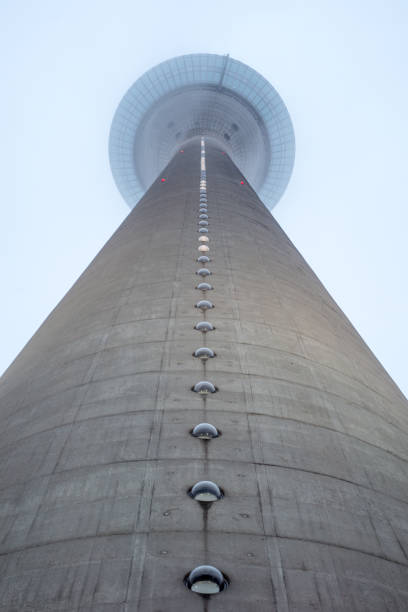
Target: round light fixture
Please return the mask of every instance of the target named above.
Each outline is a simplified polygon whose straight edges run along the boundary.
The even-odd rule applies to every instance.
[[[201,276],[204,277],[209,276],[211,273],[209,269],[205,268],[200,268],[197,272],[196,270],[196,274]]]
[[[203,283],[199,283],[196,288],[199,290],[206,291],[211,290],[213,289],[212,285],[206,282],[201,282]]]
[[[215,356],[215,354],[213,350],[207,347],[200,347],[193,353],[194,357],[200,358],[200,359],[204,361]]]
[[[214,308],[214,306],[211,301],[207,300],[200,300],[200,301],[196,303],[195,307],[200,309],[204,311],[208,309],[210,309]]]
[[[215,328],[214,327],[209,321],[201,321],[195,325],[195,329],[204,333],[211,331]]]
[[[201,423],[196,425],[192,431],[193,436],[203,440],[209,440],[218,437],[219,433],[216,427],[209,423]]]
[[[187,587],[194,592],[203,595],[212,595],[217,594],[226,589],[229,585],[229,581],[219,569],[209,565],[203,565],[195,568],[185,577],[184,582]]]
[[[213,383],[209,381],[200,381],[194,385],[193,390],[195,392],[204,395],[206,395],[210,393],[214,393],[218,390],[217,389]]]
[[[217,484],[211,481],[199,481],[193,486],[189,492],[190,496],[197,501],[204,502],[208,503],[220,500],[223,496],[221,491]]]

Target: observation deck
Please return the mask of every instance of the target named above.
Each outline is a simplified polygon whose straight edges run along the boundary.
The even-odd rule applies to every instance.
[[[268,81],[252,68],[230,57],[211,54],[190,54],[170,59],[149,70],[134,83],[122,99],[114,117],[110,134],[109,150],[111,169],[118,188],[128,205],[133,208],[184,142],[195,136],[208,136],[216,139],[238,167],[264,203],[271,209],[279,200],[289,181],[293,167],[295,152],[295,138],[290,116],[280,96]]]

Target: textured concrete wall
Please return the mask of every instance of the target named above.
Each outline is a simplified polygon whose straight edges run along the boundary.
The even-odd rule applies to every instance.
[[[1,394],[0,481],[1,542],[0,553],[0,611],[160,612],[341,611],[406,611],[408,607],[408,417],[407,402],[249,186],[241,183],[240,172],[217,147],[207,143],[207,174],[213,309],[206,317],[217,327],[205,340],[192,326],[202,318],[194,305],[201,296],[196,289],[198,193],[200,169],[200,142],[188,144],[159,178],[4,375]],[[215,564],[231,578],[231,588],[207,601],[187,590],[182,581],[187,571],[202,563]],[[205,515],[200,505],[187,495],[187,489],[199,479],[214,479],[226,493]],[[206,375],[220,390],[205,401],[189,388],[204,376],[203,365],[191,353],[205,343],[218,354],[206,364]],[[207,419],[222,431],[222,436],[208,443],[195,439],[189,433],[193,425]]]

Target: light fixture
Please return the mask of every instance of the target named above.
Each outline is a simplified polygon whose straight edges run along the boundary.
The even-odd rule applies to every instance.
[[[208,309],[210,309],[214,308],[214,306],[211,301],[207,300],[200,300],[200,301],[196,303],[195,307],[200,309],[204,311]]]
[[[197,258],[197,261],[201,263],[206,263],[210,261],[210,259],[209,257],[205,255],[201,255],[201,256]]]
[[[209,242],[209,238],[206,236],[200,236],[199,238],[199,242]]]
[[[207,347],[200,347],[200,348],[196,350],[193,354],[193,356],[199,358],[204,361],[215,356],[215,354],[213,350]]]
[[[206,268],[200,268],[197,272],[196,270],[196,274],[201,276],[203,277],[207,276],[211,274],[210,270]]]
[[[204,333],[206,333],[215,329],[213,325],[208,321],[201,321],[195,325],[195,329]]]
[[[213,566],[207,565],[203,565],[195,568],[185,577],[184,582],[188,589],[196,593],[203,595],[212,595],[217,594],[226,589],[229,585],[229,580],[222,572]]]
[[[203,213],[199,215],[199,219],[208,219],[208,214],[204,213]]]
[[[200,423],[193,428],[192,432],[191,432],[193,436],[203,440],[209,440],[215,438],[219,436],[219,432],[215,426],[209,423]]]
[[[210,393],[214,393],[218,390],[217,389],[213,383],[209,381],[198,381],[200,382],[196,383],[192,389],[193,391],[202,395],[206,395]]]
[[[198,224],[201,226],[208,226],[208,221],[203,219],[201,220],[200,220]]]
[[[203,234],[204,233],[208,233],[208,228],[200,228],[199,231],[199,233]]]
[[[199,246],[198,249],[201,252],[209,252],[210,248],[206,245],[203,244]]]
[[[197,285],[196,289],[204,291],[212,290],[213,289],[212,285],[206,282],[202,282]]]
[[[197,501],[204,502],[208,503],[220,500],[223,496],[221,491],[217,484],[211,481],[200,481],[195,484],[189,491],[190,496]]]

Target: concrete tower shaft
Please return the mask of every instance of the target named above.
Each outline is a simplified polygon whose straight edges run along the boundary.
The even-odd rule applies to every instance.
[[[1,396],[1,469],[2,524],[0,591],[0,610],[108,612],[153,611],[225,612],[331,610],[353,612],[405,611],[408,606],[408,499],[407,402],[227,155],[214,143],[206,142],[206,177],[208,226],[199,226],[200,140],[184,144],[135,208],[4,375]],[[200,563],[214,565],[227,575],[232,583],[226,591],[206,600],[186,589],[182,577]],[[199,227],[208,228],[211,290],[204,292],[195,288],[202,279],[198,274]],[[187,493],[200,480],[215,481],[225,495],[206,509]],[[191,436],[191,429],[203,420],[214,424],[223,435],[206,442]],[[204,317],[195,305],[199,299],[210,299],[214,305],[204,316],[216,328],[205,334],[193,328]],[[219,390],[204,399],[190,388],[200,380],[211,380]],[[192,355],[198,347],[210,347],[217,355],[204,362]]]

